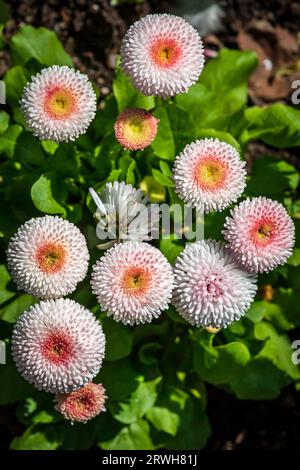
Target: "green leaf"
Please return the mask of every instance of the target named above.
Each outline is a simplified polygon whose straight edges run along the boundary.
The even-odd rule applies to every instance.
[[[14,64],[24,64],[28,61],[33,58],[37,60],[42,64],[47,66],[56,65],[66,65],[72,67],[73,63],[70,57],[63,48],[54,31],[51,31],[43,27],[35,28],[30,25],[23,25],[20,29],[11,39],[11,51]]]
[[[177,433],[180,421],[179,415],[166,408],[162,407],[154,406],[146,413],[146,417],[157,430],[165,432],[173,436],[175,436]]]
[[[261,357],[254,358],[246,364],[242,371],[242,373],[235,377],[233,381],[231,381],[230,386],[233,391],[239,399],[256,400],[264,400],[276,398],[280,393],[281,388],[289,383],[287,376],[274,365],[268,358]]]
[[[159,245],[160,249],[162,252],[166,257],[171,264],[174,264],[177,258],[184,248],[184,246],[181,241],[175,240],[171,234],[170,238],[163,239],[163,238],[160,240]]]
[[[66,212],[65,208],[56,200],[61,198],[61,187],[59,181],[50,173],[46,174],[42,174],[39,179],[35,182],[31,188],[31,197],[34,204],[36,208],[42,212],[52,214],[59,214],[65,216]]]
[[[196,133],[195,127],[192,121],[191,121],[189,113],[179,108],[174,103],[170,103],[162,107],[156,108],[153,114],[160,120],[156,137],[152,143],[151,146],[155,154],[159,157],[166,160],[173,160],[175,156],[181,152],[187,143],[191,142],[195,139]]]
[[[32,164],[40,166],[44,163],[44,154],[40,144],[36,138],[31,133],[27,132],[22,132],[17,138],[15,147],[14,152],[14,159],[20,162]]]
[[[246,314],[246,317],[250,319],[253,323],[257,323],[259,322],[264,318],[270,319],[271,318],[279,313],[280,308],[275,304],[263,300],[261,301],[256,301],[252,303],[249,309]]]
[[[230,133],[213,129],[202,129],[197,132],[197,139],[201,139],[210,138],[217,139],[223,142],[225,142],[231,145],[237,149],[240,153],[240,145],[238,142]]]
[[[24,88],[27,83],[28,79],[22,66],[14,66],[7,71],[4,77],[4,80],[6,88],[6,101],[9,106],[13,109],[13,114],[16,121],[20,124],[25,125],[25,119],[23,115],[20,110],[19,103]]]
[[[140,183],[140,187],[142,191],[146,194],[150,202],[155,203],[163,202],[166,198],[166,191],[165,187],[160,184],[151,176],[145,176],[143,180]]]
[[[136,89],[132,86],[130,79],[123,73],[121,69],[118,69],[115,79],[113,83],[113,91],[117,102],[119,113],[125,109],[134,107],[149,110],[155,106],[155,102],[153,96],[146,96],[142,94]]]
[[[4,0],[0,0],[0,24],[4,24],[10,19],[10,15],[8,6]]]
[[[265,340],[264,346],[259,353],[258,357],[266,357],[277,367],[295,380],[300,378],[300,369],[292,363],[291,358],[292,349],[291,344],[287,335],[278,333],[274,326],[266,322],[261,322],[256,324],[254,329],[255,337],[260,340]]]
[[[247,81],[250,75],[257,65],[257,58],[254,52],[250,51],[241,51],[222,49],[217,58],[210,61],[205,66],[198,83],[192,86],[186,94],[178,95],[175,99],[175,103],[180,107],[186,110],[192,118],[198,130],[212,128],[222,131],[226,130],[236,113],[240,111],[247,102]]]
[[[281,199],[285,190],[293,190],[297,188],[299,181],[299,176],[297,171],[293,166],[282,160],[278,161],[277,159],[270,157],[265,157],[254,160],[251,178],[247,186],[247,190],[251,195],[258,196],[263,195]]]
[[[25,293],[20,295],[16,299],[11,302],[5,307],[0,310],[0,316],[1,320],[6,321],[10,323],[14,323],[18,320],[19,316],[31,306],[35,304],[37,300],[31,295]]]
[[[287,264],[291,266],[298,267],[300,264],[300,248],[294,248],[292,256],[288,259]]]
[[[58,437],[57,440],[52,432],[51,441],[44,430],[37,431],[35,426],[32,427],[29,427],[21,437],[16,437],[12,442],[10,448],[13,450],[55,450],[60,444],[60,440]]]
[[[125,358],[118,361],[112,362],[104,362],[96,381],[105,384],[106,391],[111,400],[121,401],[128,396],[136,389],[140,382],[141,376],[134,368],[129,358]]]
[[[249,123],[249,126],[243,137],[244,142],[255,139],[259,139],[266,143],[275,147],[282,148],[300,146],[300,111],[289,106],[280,103],[276,103],[264,108],[254,107],[250,107],[245,111],[245,115]]]
[[[274,302],[278,303],[277,309],[273,311],[269,311],[265,316],[266,319],[272,321],[275,325],[284,330],[289,330],[296,327],[300,325],[300,292],[293,291],[291,288],[284,288],[280,287],[276,292],[274,298]]]
[[[236,341],[224,345],[213,347],[212,342],[212,335],[210,335],[204,331],[199,333],[200,341],[194,341],[194,364],[196,372],[205,380],[210,383],[217,384],[228,383],[241,373],[246,364],[247,364],[251,357],[248,349],[245,344]]]
[[[137,388],[125,402],[119,402],[115,407],[111,405],[111,411],[115,419],[123,423],[128,424],[132,423],[136,421],[140,418],[144,416],[147,411],[153,406],[158,396],[157,387],[161,379],[160,377],[148,382],[142,382]]]
[[[1,137],[0,142],[0,152],[1,152],[5,153],[8,157],[13,158],[18,137],[19,137],[22,132],[22,127],[17,124],[13,124],[5,131]]]
[[[152,343],[143,344],[139,350],[138,353],[138,357],[141,362],[142,363],[147,365],[156,364],[158,361],[158,355],[162,348],[161,344],[157,342],[150,342]]]
[[[174,182],[167,176],[162,173],[158,170],[156,169],[152,169],[152,174],[156,182],[166,187],[174,187]]]
[[[15,292],[12,292],[9,285],[8,285],[11,280],[10,275],[5,265],[0,265],[0,305],[1,305],[5,302],[6,302],[10,299],[15,296]]]
[[[2,385],[0,388],[0,405],[4,405],[15,402],[24,398],[32,393],[33,389],[29,383],[24,380],[13,364],[6,365],[0,365],[0,381]]]
[[[108,361],[116,361],[120,359],[129,355],[132,349],[133,335],[132,331],[129,327],[122,324],[116,322],[110,318],[104,318],[102,321],[102,325],[106,338],[106,354],[105,359]]]
[[[129,426],[123,428],[112,440],[105,442],[101,442],[101,447],[105,450],[151,450],[155,448],[149,436],[150,428],[149,424],[141,419],[134,423]]]
[[[9,114],[4,111],[0,111],[0,134],[3,134],[7,129],[9,125],[9,121],[10,119]]]

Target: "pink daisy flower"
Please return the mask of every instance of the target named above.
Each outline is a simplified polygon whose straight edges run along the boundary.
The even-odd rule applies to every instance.
[[[64,296],[74,291],[78,283],[84,279],[88,268],[89,254],[85,238],[75,225],[57,216],[47,216],[31,219],[21,226],[11,240],[7,250],[7,261],[12,277],[18,288],[39,298],[49,299]]]
[[[292,220],[283,206],[279,203],[265,197],[259,197],[251,199],[247,199],[234,208],[231,212],[231,216],[226,218],[223,232],[229,248],[238,262],[250,271],[260,273],[269,271],[285,263],[291,254],[294,244],[295,228]]]
[[[105,338],[101,326],[93,314],[75,301],[68,299],[47,300],[33,306],[20,317],[14,327],[12,338],[12,354],[18,370],[26,380],[34,385],[38,389],[57,394],[68,393],[81,387],[92,380],[98,373],[104,356],[105,346]]]
[[[142,150],[150,145],[156,136],[159,119],[155,118],[152,114],[143,109],[137,108],[130,108],[124,110],[118,117],[114,126],[115,136],[118,141],[125,149],[132,150]]]
[[[105,410],[104,404],[106,399],[105,390],[101,384],[96,384],[91,382],[83,387],[68,394],[63,394],[56,396],[56,403],[55,409],[63,415],[65,419],[75,422],[85,423],[96,416],[101,412]]]
[[[256,276],[251,274],[237,265],[230,252],[225,247],[223,243],[212,240],[204,240],[186,246],[184,250],[177,259],[174,270],[175,282],[172,301],[177,311],[186,321],[198,327],[223,328],[240,319],[249,308],[255,296],[256,290]]]
[[[116,320],[130,325],[148,322],[159,316],[162,310],[166,309],[170,301],[173,284],[173,274],[171,265],[158,249],[146,243],[134,241],[129,241],[116,245],[105,253],[105,254],[93,267],[91,284],[93,293],[96,295],[101,308]]]
[[[246,177],[245,162],[241,160],[238,151],[232,146],[217,139],[209,138],[210,139],[199,140],[187,145],[181,153],[176,158],[173,171],[176,191],[180,198],[184,200],[188,205],[194,207],[201,212],[220,211],[224,209],[239,198],[245,188],[246,182]]]
[[[90,83],[87,76],[66,66],[59,66],[55,65],[44,69],[38,74],[34,76],[24,89],[20,104],[28,126],[36,137],[47,140],[53,140],[58,142],[65,141],[74,140],[80,135],[85,133],[95,115],[96,109],[96,96]]]
[[[121,49],[121,63],[124,73],[131,77],[134,86],[144,94],[159,96],[165,98],[186,92],[190,86],[197,81],[204,65],[204,53],[201,39],[197,31],[183,18],[167,14],[155,14],[146,16],[133,24],[129,29],[123,41]]]

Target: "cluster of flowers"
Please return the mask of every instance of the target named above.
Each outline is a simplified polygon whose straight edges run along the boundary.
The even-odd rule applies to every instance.
[[[226,242],[203,240],[187,245],[176,261],[174,269],[159,250],[146,242],[149,231],[135,225],[136,205],[141,202],[150,211],[141,191],[123,183],[107,184],[101,193],[90,190],[97,207],[98,230],[104,230],[108,217],[107,202],[119,221],[119,228],[130,239],[121,243],[122,233],[118,233],[117,240],[93,266],[90,283],[102,310],[115,320],[130,325],[148,322],[160,315],[172,301],[179,314],[191,324],[200,327],[223,328],[242,317],[255,297],[257,273],[266,272],[285,262],[292,252],[294,241],[294,225],[283,206],[277,202],[263,197],[247,199],[235,207],[225,222],[223,233]],[[67,419],[84,422],[104,409],[105,391],[102,385],[91,382],[98,373],[104,356],[105,340],[101,326],[92,313],[74,301],[62,298],[72,292],[87,273],[89,255],[85,238],[74,225],[56,216],[46,216],[30,220],[20,227],[8,246],[8,265],[17,287],[43,300],[21,316],[15,326],[12,339],[12,353],[20,373],[38,388],[56,394],[56,407]],[[147,15],[127,31],[121,50],[121,64],[124,72],[130,76],[135,87],[145,94],[167,98],[186,91],[198,79],[204,64],[203,46],[197,31],[182,18],[165,15]],[[36,75],[26,87],[21,100],[21,106],[29,126],[38,138],[60,141],[73,140],[86,131],[96,112],[96,97],[91,85],[85,76],[67,67],[53,66]],[[237,201],[246,187],[246,166],[236,149],[227,143],[212,138],[191,142],[176,158],[173,171],[176,192],[184,202],[202,212],[221,211]],[[116,139],[127,149],[136,150],[149,146],[155,137],[159,122],[151,113],[141,109],[132,108],[122,111],[114,126]],[[122,227],[124,211],[131,216]]]

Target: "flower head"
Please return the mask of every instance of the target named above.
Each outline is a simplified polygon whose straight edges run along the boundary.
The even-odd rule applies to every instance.
[[[115,182],[106,184],[99,194],[90,187],[90,193],[97,207],[97,212],[94,214],[98,221],[97,230],[97,235],[99,239],[104,240],[108,238],[113,241],[120,240],[149,240],[154,233],[158,230],[159,220],[159,215],[157,206],[150,206],[142,191],[135,189],[132,185],[121,182]]]
[[[18,370],[26,380],[33,384],[38,389],[57,394],[70,392],[84,385],[93,379],[99,371],[104,356],[105,346],[105,338],[101,326],[93,314],[75,301],[68,299],[47,300],[33,306],[20,317],[14,328],[12,339],[12,353]]]
[[[152,114],[143,109],[137,108],[127,108],[118,117],[115,123],[114,127],[116,139],[125,149],[134,150],[142,150],[150,145],[156,136],[159,119],[155,118]]]
[[[174,271],[175,281],[173,296],[173,303],[180,315],[190,323],[199,327],[224,328],[242,317],[249,307],[254,298],[256,291],[256,277],[239,267],[235,262],[231,254],[225,247],[223,243],[212,240],[203,240],[187,246],[177,259]]]
[[[190,86],[196,82],[204,66],[204,55],[202,41],[197,31],[183,18],[167,14],[155,14],[146,16],[133,24],[129,29],[123,41],[121,49],[121,64],[124,72],[132,79],[134,86],[144,94],[159,96],[165,98],[186,92]]]
[[[28,127],[33,131],[34,135],[41,139],[52,140],[59,142],[73,140],[86,131],[95,115],[96,109],[96,96],[90,83],[87,76],[66,66],[59,66],[55,65],[44,69],[38,74],[34,76],[24,89],[20,104],[26,119]]]
[[[31,219],[21,226],[10,241],[7,252],[7,262],[13,279],[19,290],[23,290],[39,298],[49,299],[64,296],[74,291],[78,282],[82,281],[87,273],[89,254],[85,239],[77,227],[73,224],[57,216],[47,216]]]
[[[251,199],[247,199],[234,208],[231,212],[231,216],[226,218],[223,232],[229,248],[237,261],[249,271],[258,273],[267,272],[286,262],[292,251],[294,244],[295,228],[292,220],[283,206],[276,201],[263,197],[259,197]]]
[[[246,185],[245,176],[246,178],[245,163],[240,158],[238,151],[230,145],[217,139],[208,138],[210,139],[198,140],[188,145],[184,148],[183,152],[178,155],[175,161],[174,172],[175,188],[178,195],[189,205],[200,211],[207,212],[216,210],[220,211],[226,208],[231,203],[236,201],[243,191]]]
[[[173,284],[173,276],[172,267],[158,249],[146,243],[129,241],[116,245],[105,253],[105,254],[93,267],[91,284],[93,292],[96,295],[101,308],[116,320],[130,325],[148,322],[159,316],[162,310],[166,309],[170,301]]]
[[[64,418],[72,422],[78,422],[85,423],[89,420],[97,416],[101,411],[105,411],[104,405],[106,398],[104,387],[100,384],[96,384],[91,382],[83,387],[68,394],[61,394],[56,397],[56,410],[60,412],[64,417]]]

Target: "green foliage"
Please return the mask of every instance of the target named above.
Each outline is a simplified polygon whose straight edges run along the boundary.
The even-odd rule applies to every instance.
[[[273,293],[272,300],[259,295],[243,319],[217,334],[190,327],[171,306],[158,320],[150,324],[133,327],[125,326],[100,313],[88,282],[83,283],[73,297],[99,316],[107,339],[107,351],[103,366],[95,381],[103,383],[108,395],[107,411],[86,425],[71,425],[54,412],[52,398],[38,392],[21,378],[9,356],[7,366],[0,365],[0,405],[15,403],[18,418],[27,428],[11,442],[11,449],[87,449],[97,446],[107,450],[144,449],[199,449],[204,448],[212,432],[206,410],[206,382],[235,395],[238,399],[265,400],[277,397],[283,387],[292,383],[299,388],[299,368],[291,362],[292,349],[288,334],[300,324],[300,241],[299,237],[300,201],[297,193],[299,174],[293,165],[277,157],[276,148],[300,146],[300,111],[282,104],[263,107],[248,107],[247,80],[258,63],[254,52],[222,50],[216,59],[208,61],[198,82],[186,93],[166,101],[142,96],[118,68],[112,90],[86,134],[73,143],[63,144],[38,140],[25,127],[19,104],[23,88],[31,76],[46,66],[57,64],[72,66],[72,62],[54,33],[43,28],[23,26],[12,38],[8,45],[0,43],[0,47],[8,47],[13,64],[4,77],[7,91],[7,109],[0,111],[0,242],[3,249],[0,268],[0,337],[9,346],[13,325],[21,313],[37,301],[34,297],[17,291],[6,268],[4,251],[11,236],[25,220],[46,214],[57,214],[77,224],[86,235],[93,261],[102,255],[95,248],[97,241],[88,188],[100,189],[107,181],[123,181],[142,188],[153,202],[180,202],[175,193],[172,172],[173,160],[186,145],[196,139],[211,137],[230,143],[244,155],[249,141],[256,139],[268,144],[270,155],[258,155],[253,164],[246,191],[249,196],[263,195],[282,201],[295,219],[297,229],[295,250],[287,265],[260,279],[260,287],[272,283]],[[118,114],[127,107],[144,107],[160,119],[157,136],[150,147],[142,152],[124,151],[114,137],[113,125]],[[173,232],[170,238],[161,237],[157,245],[172,265],[186,244]],[[205,237],[220,238],[227,211],[205,215]],[[0,23],[6,21],[7,15],[0,1]]]

